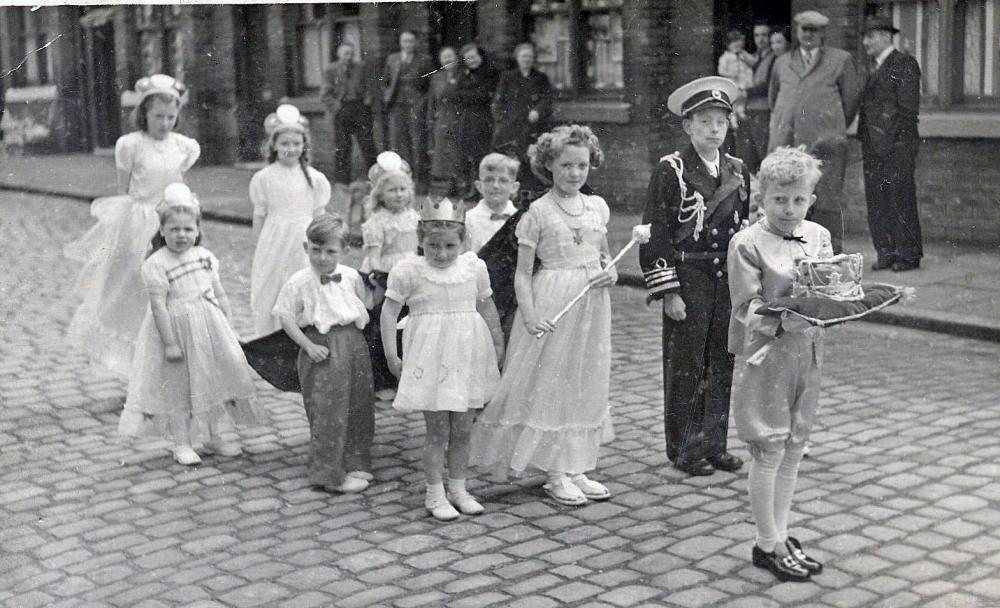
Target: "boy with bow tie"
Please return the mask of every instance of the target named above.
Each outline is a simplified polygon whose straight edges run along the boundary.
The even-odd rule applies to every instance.
[[[675,467],[693,476],[711,475],[716,469],[732,472],[742,467],[742,461],[726,451],[733,358],[727,351],[730,305],[726,260],[729,241],[749,215],[749,174],[741,160],[719,152],[726,136],[738,88],[732,81],[719,77],[705,77],[678,88],[668,99],[668,109],[683,119],[683,127],[691,142],[684,150],[664,157],[652,173],[643,223],[652,223],[652,240],[640,248],[640,260],[649,293],[648,300],[663,300],[663,361],[666,452]]]
[[[519,185],[517,175],[520,165],[519,161],[506,155],[494,152],[485,156],[479,164],[479,178],[475,183],[475,187],[483,197],[476,206],[467,212],[465,221],[472,251],[478,252],[517,210],[510,198],[518,191]]]
[[[374,431],[374,392],[370,359],[362,330],[369,321],[370,298],[360,274],[354,269],[340,264],[340,256],[348,250],[346,228],[338,217],[324,214],[315,218],[307,228],[304,247],[311,266],[295,273],[281,290],[273,311],[287,334],[300,348],[297,363],[298,375],[310,429],[309,481],[314,486],[330,492],[360,492],[367,488],[371,479],[371,447]]]

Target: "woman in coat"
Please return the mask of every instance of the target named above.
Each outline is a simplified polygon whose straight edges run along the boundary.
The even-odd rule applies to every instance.
[[[527,157],[527,149],[547,127],[552,114],[552,88],[547,76],[534,68],[535,58],[535,47],[529,43],[521,43],[515,48],[514,55],[517,66],[501,75],[493,101],[492,110],[494,121],[493,150],[521,159],[521,170],[519,178],[523,191],[535,192],[522,197],[522,205],[544,193],[545,188],[532,173]]]
[[[454,49],[446,45],[439,52],[439,59],[441,68],[432,75],[429,87],[427,116],[430,123],[430,144],[428,148],[431,155],[431,188],[437,194],[452,196],[458,193],[460,178],[460,143],[459,130],[461,109],[456,96],[461,68]]]
[[[483,51],[474,43],[468,43],[462,47],[460,53],[466,68],[459,82],[455,97],[460,110],[460,121],[459,132],[463,187],[462,194],[464,198],[474,198],[476,194],[474,183],[478,178],[478,166],[480,161],[490,150],[493,127],[490,105],[497,86],[499,73],[488,61]]]

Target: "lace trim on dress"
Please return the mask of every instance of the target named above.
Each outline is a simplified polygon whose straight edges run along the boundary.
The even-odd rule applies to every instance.
[[[415,275],[435,284],[459,284],[470,281],[476,281],[476,265],[479,260],[475,253],[467,252],[460,255],[456,260],[454,264],[446,268],[437,268],[431,265],[422,257],[416,257],[406,261],[413,265],[416,270]]]

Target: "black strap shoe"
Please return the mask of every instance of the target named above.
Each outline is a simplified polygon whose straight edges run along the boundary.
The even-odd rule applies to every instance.
[[[716,469],[728,472],[734,472],[739,470],[743,466],[743,461],[739,458],[727,452],[723,452],[722,454],[710,457],[706,460]]]
[[[804,567],[812,574],[820,574],[823,570],[823,564],[817,560],[805,554],[801,547],[801,543],[796,539],[792,537],[788,537],[785,544],[791,555]]]
[[[754,544],[752,555],[753,566],[769,570],[775,577],[784,582],[808,582],[811,577],[810,572],[793,557],[779,555],[775,552],[767,553]]]
[[[694,461],[686,461],[674,463],[674,467],[692,476],[709,476],[713,474],[715,470],[709,462],[705,460],[698,460]]]

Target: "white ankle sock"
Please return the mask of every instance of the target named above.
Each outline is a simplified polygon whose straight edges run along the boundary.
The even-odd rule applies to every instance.
[[[449,493],[453,496],[465,495],[467,492],[465,479],[453,479],[449,478],[447,481],[447,488]]]
[[[441,481],[435,484],[426,483],[427,498],[431,500],[441,500],[445,499],[445,490],[444,485]]]

